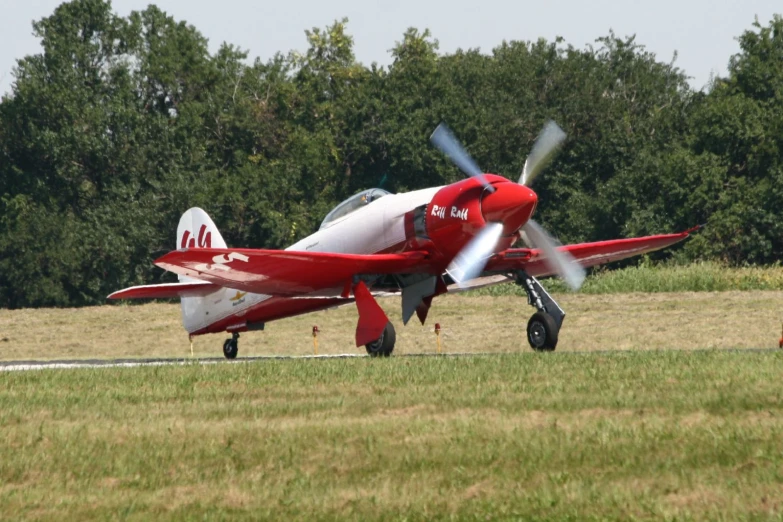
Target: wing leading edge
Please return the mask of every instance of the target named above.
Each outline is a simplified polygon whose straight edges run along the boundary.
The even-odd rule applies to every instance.
[[[580,265],[586,268],[644,254],[665,248],[685,239],[701,227],[696,227],[680,233],[586,243],[575,244],[559,247],[559,250],[566,251],[572,255]],[[529,274],[535,277],[541,277],[554,275],[550,269],[542,252],[538,249],[507,249],[490,259],[485,270],[495,272],[500,272],[523,269]]]

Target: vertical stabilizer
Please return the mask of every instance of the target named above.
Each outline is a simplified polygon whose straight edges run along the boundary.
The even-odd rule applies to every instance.
[[[194,207],[186,211],[182,216],[177,227],[176,248],[180,249],[189,248],[227,248],[226,243],[212,220],[206,212],[200,208]],[[216,301],[216,294],[225,295],[228,289],[222,288],[208,296],[198,297],[185,297],[181,299],[181,307],[183,324],[186,330],[190,332],[194,331],[208,323],[208,313],[212,305],[210,303]],[[180,275],[178,277],[180,282],[195,282],[199,279]]]
[[[190,248],[226,248],[227,246],[214,223],[207,213],[198,207],[193,207],[185,212],[181,218],[177,230],[177,249]]]
[[[188,210],[182,215],[177,228],[176,249],[192,248],[226,248],[227,246],[215,224],[206,212],[196,206]],[[178,275],[180,281],[194,281],[195,279],[186,276]]]

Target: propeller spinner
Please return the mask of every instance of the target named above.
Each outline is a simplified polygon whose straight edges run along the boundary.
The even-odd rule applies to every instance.
[[[564,279],[574,291],[582,285],[586,271],[566,252],[558,250],[554,241],[539,224],[530,219],[537,202],[537,195],[527,187],[547,164],[565,139],[565,134],[555,122],[549,121],[539,135],[527,159],[518,184],[492,176],[503,181],[492,184],[465,150],[445,124],[441,123],[431,135],[431,142],[453,161],[466,175],[475,179],[485,188],[481,198],[481,212],[486,223],[453,258],[447,269],[450,276],[461,286],[481,273],[502,236],[522,230],[533,247],[541,249],[549,269]]]

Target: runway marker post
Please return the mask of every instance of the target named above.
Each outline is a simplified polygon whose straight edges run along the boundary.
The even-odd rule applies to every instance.
[[[781,339],[779,341],[779,348],[783,348],[783,326],[782,328]]]
[[[318,337],[319,329],[317,325],[314,325],[312,328],[313,343],[314,349],[314,354],[318,356]]]
[[[441,327],[439,323],[435,323],[435,331],[437,342],[437,353],[441,355]]]

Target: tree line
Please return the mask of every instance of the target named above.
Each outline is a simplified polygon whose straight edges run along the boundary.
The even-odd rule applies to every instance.
[[[326,28],[305,31],[308,49],[251,61],[246,52],[225,42],[213,55],[200,31],[153,6],[121,18],[106,0],[72,0],[32,25],[44,51],[18,59],[12,91],[0,101],[0,307],[74,306],[104,303],[106,294],[129,285],[168,280],[150,261],[173,248],[178,217],[190,206],[200,206],[212,215],[230,246],[281,248],[313,232],[333,205],[361,189],[380,186],[394,193],[452,182],[463,176],[427,141],[438,122],[447,121],[483,170],[517,179],[534,139],[546,120],[555,119],[569,136],[564,148],[534,187],[540,198],[537,218],[565,243],[679,231],[700,223],[708,226],[674,253],[679,260],[715,259],[731,265],[776,263],[783,253],[783,21],[778,15],[765,26],[758,22],[738,37],[741,52],[730,58],[727,77],[714,78],[706,92],[690,89],[685,70],[661,61],[633,38],[610,34],[579,50],[560,39],[503,42],[486,54],[473,49],[439,54],[437,40],[426,30],[408,29],[394,46],[389,67],[357,63],[345,18]]]

